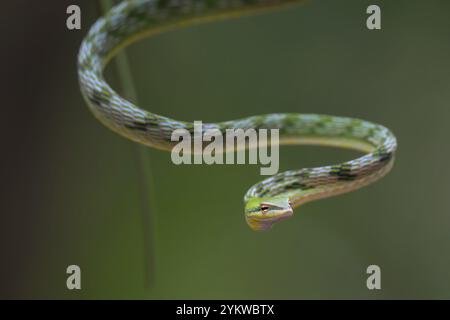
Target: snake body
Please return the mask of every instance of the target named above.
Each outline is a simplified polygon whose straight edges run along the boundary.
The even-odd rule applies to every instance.
[[[132,0],[122,2],[113,8],[93,25],[82,43],[78,58],[78,69],[81,91],[90,109],[99,121],[117,133],[136,142],[155,148],[170,151],[176,143],[171,140],[171,133],[177,129],[185,129],[193,133],[193,123],[176,120],[141,109],[115,92],[106,82],[103,76],[103,69],[117,51],[143,37],[191,25],[268,11],[287,6],[296,2],[296,0]],[[203,130],[216,129],[223,133],[228,129],[279,129],[280,144],[311,144],[333,146],[355,149],[366,153],[357,159],[334,165],[281,172],[258,183],[249,189],[244,198],[245,203],[245,218],[250,227],[255,230],[267,230],[275,222],[291,216],[294,208],[306,202],[356,190],[377,180],[387,173],[393,165],[395,151],[397,146],[396,139],[392,132],[384,126],[367,121],[352,118],[313,114],[270,114],[254,116],[237,120],[203,124]]]

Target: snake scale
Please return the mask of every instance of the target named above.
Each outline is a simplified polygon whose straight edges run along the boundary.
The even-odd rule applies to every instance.
[[[99,121],[117,133],[136,142],[155,148],[170,151],[176,143],[171,140],[171,133],[176,129],[185,129],[192,133],[193,123],[176,120],[144,110],[118,95],[106,82],[103,76],[103,69],[119,50],[144,37],[187,26],[274,10],[294,4],[297,0],[132,0],[122,2],[111,9],[107,14],[96,21],[82,42],[78,58],[78,72],[81,91],[90,109]],[[365,154],[354,160],[335,165],[286,171],[272,176],[258,183],[249,189],[244,198],[246,221],[253,230],[267,230],[276,222],[291,216],[294,208],[306,202],[324,198],[359,189],[379,179],[391,169],[397,144],[396,139],[392,132],[384,126],[367,121],[352,118],[313,114],[280,114],[259,115],[237,120],[204,124],[202,130],[217,129],[224,133],[226,129],[244,129],[252,128],[279,129],[280,144],[309,144],[349,148],[361,151]]]

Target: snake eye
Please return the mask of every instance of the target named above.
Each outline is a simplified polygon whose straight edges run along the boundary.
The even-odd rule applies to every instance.
[[[260,208],[262,212],[262,213],[266,213],[269,209],[269,207],[265,205],[261,205]]]

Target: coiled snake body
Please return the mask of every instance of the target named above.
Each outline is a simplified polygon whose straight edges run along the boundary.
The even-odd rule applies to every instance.
[[[172,132],[176,129],[186,129],[191,132],[194,123],[175,120],[143,110],[118,95],[105,81],[102,73],[105,66],[118,50],[141,38],[173,29],[215,20],[231,18],[276,9],[297,2],[293,0],[132,0],[122,2],[94,24],[81,44],[78,60],[78,71],[81,90],[89,107],[97,119],[114,131],[136,142],[152,147],[170,151],[175,144],[171,139]],[[269,177],[250,188],[244,198],[246,221],[253,230],[267,230],[275,222],[291,216],[294,208],[306,202],[331,196],[358,189],[380,178],[388,172],[392,166],[397,145],[395,136],[383,126],[359,119],[313,114],[270,114],[254,116],[238,120],[215,123],[203,124],[203,130],[217,129],[224,133],[226,129],[247,129],[252,128],[279,129],[280,144],[315,144],[350,148],[365,152],[363,157],[336,165],[287,171]]]

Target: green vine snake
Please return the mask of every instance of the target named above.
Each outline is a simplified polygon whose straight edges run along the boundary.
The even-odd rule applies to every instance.
[[[81,91],[90,109],[99,121],[117,133],[136,142],[158,149],[171,150],[175,143],[171,139],[171,133],[176,129],[192,130],[193,122],[179,121],[141,109],[117,94],[106,82],[103,76],[103,69],[117,51],[142,38],[175,29],[197,24],[269,11],[292,5],[297,0],[132,0],[120,3],[93,25],[81,45],[78,58],[78,72]],[[269,114],[254,116],[238,120],[204,124],[204,130],[217,129],[223,132],[227,129],[245,129],[252,128],[279,129],[280,144],[311,144],[349,148],[361,151],[364,155],[356,159],[335,165],[286,171],[267,178],[250,188],[244,197],[246,222],[254,230],[268,230],[276,222],[292,216],[294,208],[304,203],[356,190],[377,180],[386,174],[392,167],[397,144],[396,139],[392,132],[384,126],[366,121],[352,118],[313,114]]]

